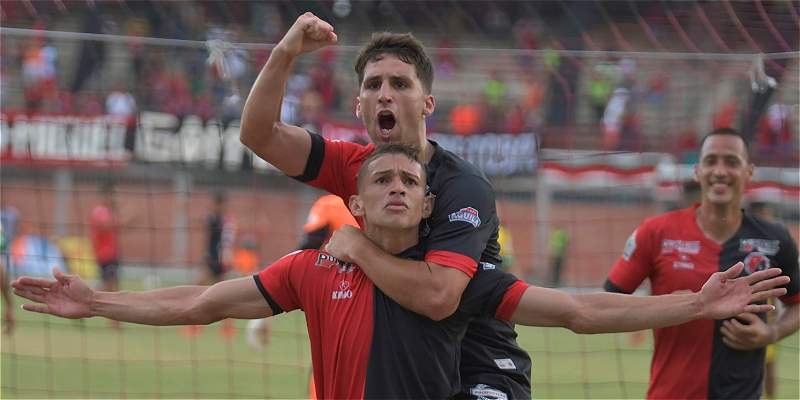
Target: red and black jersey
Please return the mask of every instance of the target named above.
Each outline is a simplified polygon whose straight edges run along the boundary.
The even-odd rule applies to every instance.
[[[432,216],[421,223],[421,243],[425,249],[424,260],[457,269],[472,277],[479,262],[488,265],[500,265],[498,237],[499,221],[496,214],[494,192],[490,183],[476,167],[432,142],[436,151],[426,167],[429,189],[436,197]],[[461,377],[467,391],[478,384],[501,391],[511,398],[531,398],[531,361],[527,352],[520,348],[516,341],[516,333],[511,323],[490,318],[477,318],[471,323],[462,343]],[[337,195],[346,201],[352,195],[357,194],[356,177],[360,166],[373,150],[374,146],[326,139],[311,133],[312,146],[304,173],[295,179]]]
[[[744,274],[771,267],[780,267],[791,279],[787,295],[780,299],[788,305],[800,302],[800,283],[798,279],[798,252],[796,244],[785,227],[744,214],[740,228],[732,238],[721,245],[707,238],[696,223],[695,207],[667,213],[644,221],[628,239],[622,256],[613,267],[605,284],[606,290],[631,294],[646,278],[650,279],[653,296],[683,291],[699,291],[711,274],[725,270],[742,260],[745,265]],[[730,348],[722,342],[720,332],[721,320],[698,320],[681,325],[654,330],[655,348],[652,363],[648,398],[718,398],[757,399],[761,396],[765,350],[741,351]]]
[[[507,319],[513,314],[527,286],[511,275],[492,267],[479,271],[465,290],[457,311],[447,319],[437,322],[403,308],[377,289],[358,266],[341,262],[326,253],[316,250],[304,250],[287,255],[255,276],[255,282],[274,314],[299,309],[305,312],[311,346],[314,380],[318,398],[447,398],[459,393],[459,344],[470,320],[479,315],[489,315]],[[422,254],[416,247],[398,256],[418,259]]]

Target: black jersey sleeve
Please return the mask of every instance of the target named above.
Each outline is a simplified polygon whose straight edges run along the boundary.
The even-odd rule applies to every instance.
[[[464,174],[450,178],[436,194],[433,214],[429,222],[430,231],[426,241],[427,245],[426,261],[458,269],[472,276],[490,237],[498,228],[493,189],[485,179],[472,174]]]
[[[507,291],[513,284],[519,280],[516,276],[501,270],[493,264],[485,263],[481,263],[478,267],[476,273],[465,289],[459,306],[459,310],[471,316],[484,316],[493,317],[498,307],[502,302]]]

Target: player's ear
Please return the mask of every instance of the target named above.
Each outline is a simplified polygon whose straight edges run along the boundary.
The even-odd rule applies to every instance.
[[[431,193],[428,193],[425,197],[423,201],[423,208],[422,217],[425,218],[429,218],[432,213],[435,201],[435,195]]]
[[[361,200],[358,195],[352,195],[349,199],[349,208],[351,212],[354,217],[364,217],[364,208]]]
[[[697,163],[695,163],[693,167],[693,180],[698,183],[700,183],[699,173],[698,168],[699,170],[699,162]]]
[[[359,96],[356,96],[354,100],[354,104],[355,112],[356,117],[360,119],[361,117],[361,111],[360,100]]]
[[[426,96],[425,103],[423,111],[423,117],[427,117],[433,114],[435,107],[435,101],[434,96],[430,94]]]

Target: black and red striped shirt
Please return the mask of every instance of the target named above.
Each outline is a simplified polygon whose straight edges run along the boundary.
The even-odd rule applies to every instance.
[[[454,396],[460,389],[458,372],[460,343],[469,322],[477,316],[492,316],[506,320],[511,317],[528,285],[509,274],[488,265],[482,266],[465,290],[457,311],[445,320],[435,321],[407,310],[396,303],[374,286],[358,266],[341,262],[320,250],[303,250],[286,256],[254,276],[256,284],[275,314],[301,308],[305,313],[311,347],[314,380],[318,398],[445,398]],[[397,256],[418,259],[422,252],[413,248]]]
[[[613,267],[606,282],[606,291],[632,293],[646,279],[650,279],[653,296],[683,291],[697,292],[713,273],[727,269],[742,260],[745,264],[744,275],[769,267],[778,267],[791,278],[787,295],[779,299],[786,304],[797,304],[800,300],[800,281],[798,275],[798,250],[795,242],[785,227],[743,213],[742,224],[734,236],[721,245],[707,238],[696,223],[696,206],[667,213],[644,221],[629,238],[622,256]],[[717,398],[758,399],[761,395],[764,367],[764,349],[741,351],[730,348],[722,342],[720,332],[721,320],[697,320],[685,324],[654,330],[655,348],[652,361],[650,382],[647,397],[652,399],[677,398],[685,399]]]
[[[457,269],[472,277],[479,263],[501,265],[498,240],[499,222],[496,212],[493,187],[479,169],[431,141],[435,151],[426,168],[429,189],[436,197],[431,217],[422,222],[420,240],[425,249],[424,260],[444,266]],[[475,386],[501,391],[507,398],[531,398],[531,361],[529,354],[518,345],[513,323],[486,317],[473,320],[462,340],[461,378],[467,395]],[[357,173],[362,163],[374,149],[374,144],[365,145],[326,139],[311,133],[311,148],[304,174],[293,178],[339,196],[347,203],[351,195],[357,194]]]

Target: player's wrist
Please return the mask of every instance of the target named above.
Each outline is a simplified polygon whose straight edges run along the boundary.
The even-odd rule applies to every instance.
[[[780,335],[779,331],[778,326],[777,326],[773,324],[767,324],[768,334],[768,342],[765,344],[768,345],[772,344],[776,342],[780,339]]]

